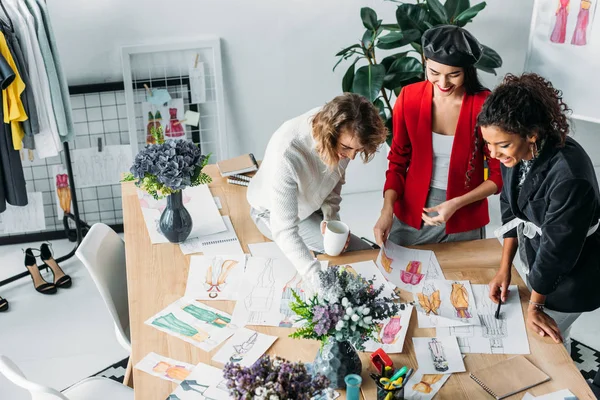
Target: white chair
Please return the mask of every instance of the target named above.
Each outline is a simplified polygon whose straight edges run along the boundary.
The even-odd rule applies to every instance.
[[[128,387],[106,378],[94,377],[86,379],[61,392],[52,388],[33,382],[29,381],[18,367],[6,356],[0,355],[0,373],[16,385],[29,391],[32,396],[32,400],[134,400],[134,391]]]
[[[88,271],[107,307],[114,321],[117,340],[131,355],[131,344],[129,328],[129,317],[126,266],[125,248],[123,240],[107,225],[100,223],[96,223],[91,228],[78,248],[76,254]],[[125,384],[129,384],[129,379],[131,371],[131,363],[128,363]]]

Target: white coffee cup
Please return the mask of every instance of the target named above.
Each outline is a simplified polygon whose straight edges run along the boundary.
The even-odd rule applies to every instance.
[[[324,251],[330,256],[337,256],[341,254],[346,244],[350,231],[348,225],[340,221],[324,221],[323,223],[325,227],[323,235],[324,239]]]

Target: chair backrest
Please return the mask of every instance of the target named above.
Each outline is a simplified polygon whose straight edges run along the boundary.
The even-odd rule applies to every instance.
[[[115,323],[118,340],[122,346],[131,352],[131,347],[129,331],[129,318],[125,248],[123,240],[107,225],[100,223],[96,223],[91,228],[78,248],[76,254],[88,270],[102,297]]]
[[[15,363],[7,357],[0,354],[0,374],[3,374],[5,377],[16,385],[29,391],[32,396],[32,400],[67,400],[69,399],[55,389],[48,387],[29,381]]]

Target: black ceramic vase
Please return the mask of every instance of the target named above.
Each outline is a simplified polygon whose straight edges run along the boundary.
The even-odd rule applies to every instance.
[[[177,191],[167,197],[167,204],[160,218],[159,226],[162,233],[171,243],[180,243],[186,240],[191,232],[193,226],[193,222],[191,216],[183,204],[182,195],[182,191]]]
[[[345,384],[344,379],[346,375],[352,374],[356,374],[360,375],[362,370],[362,364],[359,355],[352,345],[347,341],[338,341],[331,337],[328,342],[319,350],[313,364],[314,373],[322,374],[330,380],[330,387],[336,389],[345,389]]]

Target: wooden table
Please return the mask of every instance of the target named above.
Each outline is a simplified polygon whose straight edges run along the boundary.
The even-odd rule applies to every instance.
[[[210,361],[216,350],[207,353],[179,339],[144,324],[146,320],[182,296],[185,291],[190,256],[184,256],[176,244],[162,244],[152,245],[148,236],[133,183],[125,182],[122,187],[132,351],[131,358],[134,365],[151,351],[178,360],[194,364],[201,362],[223,367]],[[501,247],[497,240],[490,240],[423,246],[418,248],[434,250],[447,279],[469,280],[473,283],[487,283],[494,275],[501,257]],[[576,394],[580,400],[595,398],[582,376],[563,347],[528,331],[531,354],[526,357],[553,378],[550,381],[529,390],[535,396],[567,388]],[[228,184],[219,175],[215,165],[210,165],[204,170],[214,178],[210,186],[212,194],[219,197],[223,207],[221,211],[223,215],[229,215],[244,249],[248,253],[247,244],[268,241],[257,229],[249,217],[249,206],[246,200],[246,187]],[[253,327],[256,331],[280,337],[268,352],[292,360],[313,361],[319,343],[306,340],[295,340],[288,337],[292,329],[273,327]],[[491,397],[469,377],[469,373],[460,373],[452,376],[437,394],[436,399],[486,399]],[[134,369],[133,376],[136,400],[163,400],[175,389],[176,385]],[[415,336],[435,336],[435,329],[417,329],[417,313],[413,313],[402,354],[391,355],[394,363],[418,368],[411,338]],[[465,359],[466,370],[471,371],[491,365],[510,356],[500,355],[468,354]],[[362,251],[335,258],[323,257],[336,264],[372,260],[376,258],[377,251]],[[363,387],[367,400],[376,399],[375,386],[368,376],[370,371],[367,353],[360,353],[363,364]],[[518,285],[524,312],[529,293],[517,272],[513,271],[513,283]],[[234,302],[222,301],[210,301],[208,305],[230,313],[234,310]],[[523,392],[510,398],[521,399]],[[407,294],[405,300],[412,300],[412,294]]]

